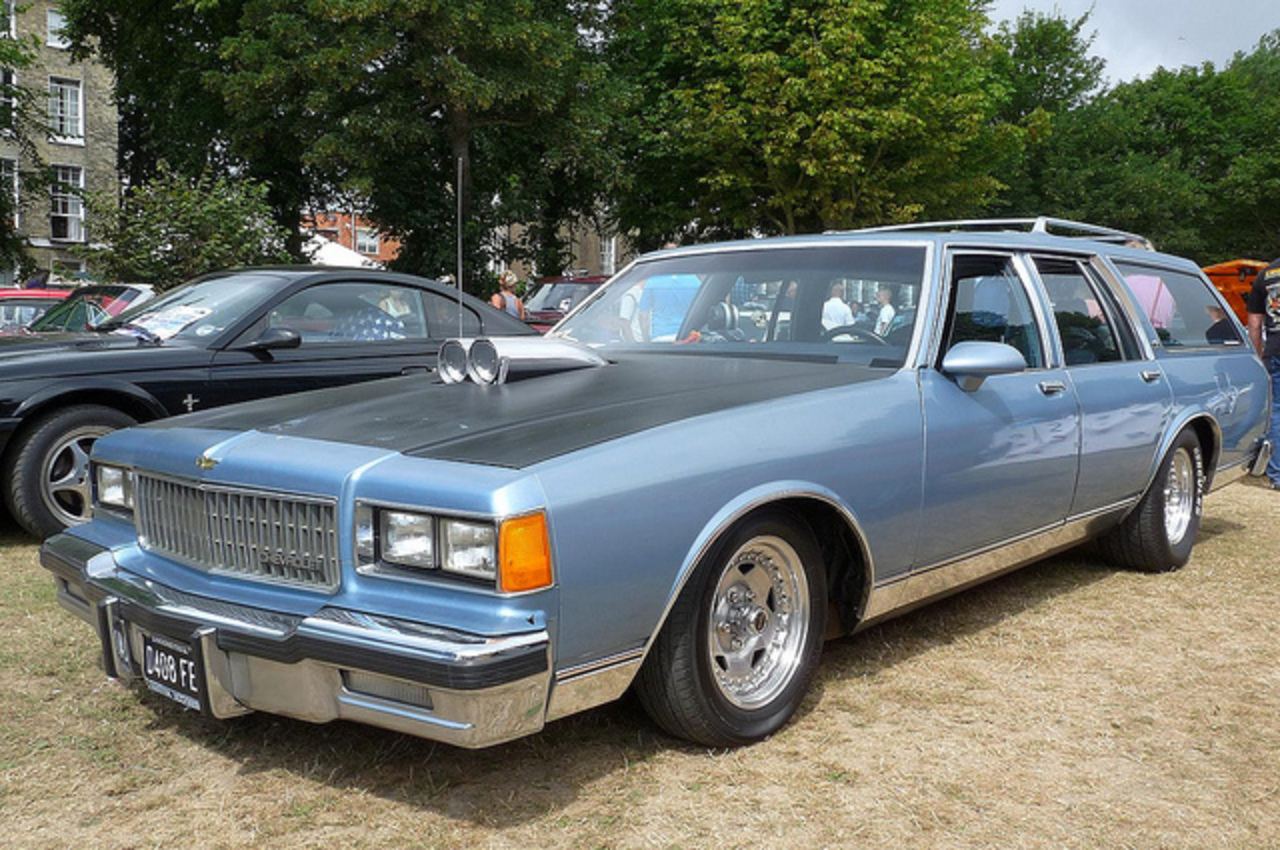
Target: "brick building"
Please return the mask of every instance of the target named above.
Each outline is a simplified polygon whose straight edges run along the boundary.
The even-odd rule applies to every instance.
[[[395,259],[401,249],[398,240],[380,234],[357,214],[345,212],[320,212],[303,223],[305,227],[324,237],[369,259],[385,265]]]
[[[118,195],[117,151],[118,145],[117,113],[113,100],[113,79],[109,70],[95,62],[72,62],[66,41],[60,35],[63,19],[56,2],[45,0],[3,0],[8,28],[0,37],[37,37],[39,44],[33,65],[24,69],[3,69],[7,79],[36,95],[36,104],[47,103],[48,134],[32,137],[39,158],[50,167],[57,182],[51,190],[36,194],[19,192],[18,229],[27,237],[29,252],[40,270],[65,278],[85,270],[85,264],[71,249],[92,239],[92,222],[87,220],[83,198],[88,194]],[[16,143],[0,137],[0,175],[16,181],[16,175],[33,167],[35,163],[23,162]],[[0,269],[0,283],[11,283],[15,271]]]

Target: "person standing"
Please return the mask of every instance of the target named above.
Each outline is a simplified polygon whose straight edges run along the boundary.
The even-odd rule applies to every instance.
[[[874,332],[879,336],[885,336],[891,328],[896,312],[893,303],[894,290],[885,284],[877,289],[876,295],[879,306]]]
[[[843,284],[837,283],[832,286],[829,292],[829,299],[824,303],[822,321],[823,329],[828,331],[834,328],[850,326],[854,323],[854,315],[852,309],[844,301],[842,297],[843,289]]]
[[[1280,491],[1280,257],[1259,272],[1246,299],[1249,337],[1256,353],[1263,361],[1271,377],[1272,397],[1271,421],[1268,435],[1274,451],[1266,470],[1272,489]]]
[[[516,274],[508,269],[502,273],[499,280],[500,290],[492,296],[490,302],[493,306],[521,319],[525,319],[525,309],[522,301],[515,293],[517,282]]]

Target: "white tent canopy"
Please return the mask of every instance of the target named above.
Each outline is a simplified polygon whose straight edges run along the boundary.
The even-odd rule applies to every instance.
[[[347,267],[382,268],[381,264],[316,233],[310,233],[304,245],[304,250],[310,257],[311,265]]]

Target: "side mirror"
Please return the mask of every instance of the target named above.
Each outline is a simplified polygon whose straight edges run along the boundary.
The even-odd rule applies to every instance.
[[[1024,372],[1028,367],[1024,356],[1016,349],[1004,343],[976,341],[960,342],[951,348],[943,358],[941,370],[944,374],[955,379],[958,385],[963,391],[972,393],[978,390],[987,378],[996,375]]]
[[[288,349],[300,347],[302,340],[301,335],[295,330],[284,327],[268,327],[256,339],[240,347],[241,350],[250,351],[266,351],[278,349]]]

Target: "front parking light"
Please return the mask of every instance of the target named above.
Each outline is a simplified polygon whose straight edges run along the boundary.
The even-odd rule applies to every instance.
[[[545,513],[540,512],[505,520],[501,523],[499,534],[499,589],[505,592],[523,592],[550,586],[552,582],[552,571]]]

